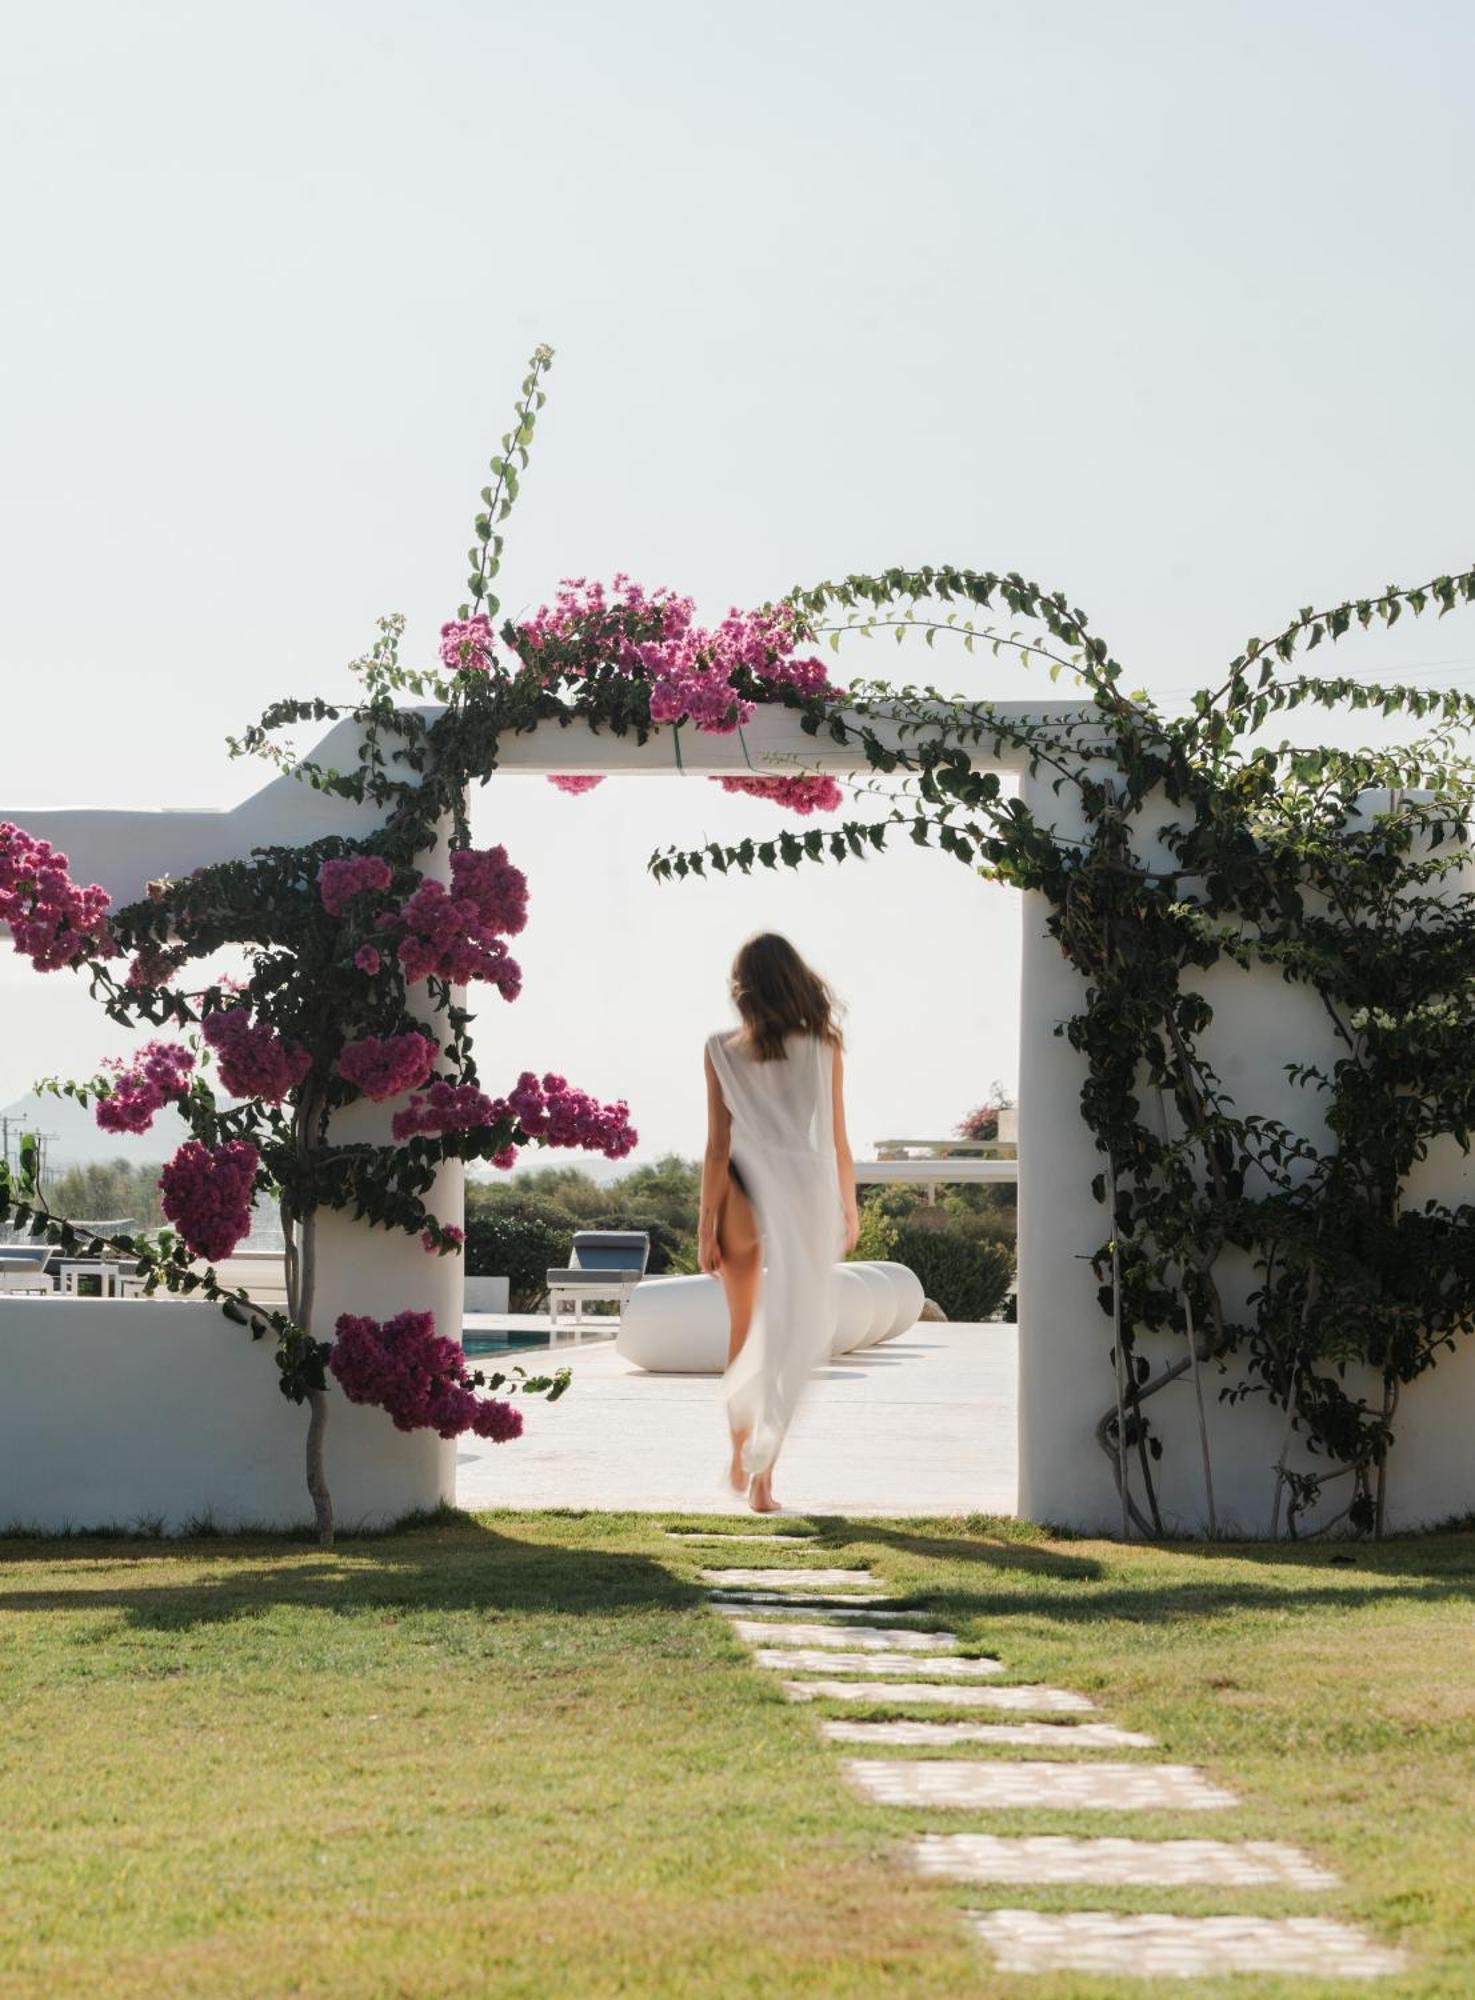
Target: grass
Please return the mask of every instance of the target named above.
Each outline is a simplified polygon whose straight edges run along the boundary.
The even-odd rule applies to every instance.
[[[1230,1813],[1124,1816],[1106,1831],[1295,1840],[1338,1871],[1343,1887],[1324,1895],[963,1890],[913,1878],[897,1860],[906,1833],[929,1828],[1101,1832],[1100,1814],[913,1814],[865,1805],[848,1792],[810,1707],[789,1705],[701,1601],[696,1572],[744,1552],[672,1541],[662,1528],[745,1525],[665,1516],[498,1515],[447,1518],[325,1555],[289,1539],[0,1541],[0,1800],[0,1995],[341,1996],[676,1996],[1027,1995],[1056,2000],[1147,1992],[1141,1982],[1001,1977],[970,1943],[959,1910],[990,1904],[1336,1914],[1410,1950],[1410,1972],[1371,1989],[1391,2000],[1475,1991],[1475,1888],[1469,1806],[1475,1791],[1475,1536],[1462,1533],[1356,1549],[1136,1548],[1058,1539],[1009,1522],[816,1522],[817,1540],[783,1543],[784,1563],[867,1564],[1009,1671],[1093,1693],[1108,1718],[1158,1736],[1161,1756],[1200,1763],[1244,1802]],[[1191,1991],[1316,1996],[1355,1990],[1330,1983],[1265,1981]],[[874,1707],[846,1703],[833,1714],[902,1713],[880,1690]]]

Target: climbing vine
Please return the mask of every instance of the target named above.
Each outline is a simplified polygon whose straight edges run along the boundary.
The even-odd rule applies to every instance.
[[[1196,1398],[1206,1527],[1218,1529],[1205,1403],[1211,1381],[1230,1404],[1262,1397],[1285,1414],[1284,1445],[1267,1471],[1270,1532],[1299,1533],[1315,1501],[1340,1502],[1320,1526],[1381,1531],[1400,1394],[1469,1331],[1475,1311],[1475,1208],[1405,1199],[1410,1175],[1442,1136],[1468,1151],[1475,1122],[1475,895],[1467,865],[1473,767],[1461,744],[1475,705],[1464,692],[1291,671],[1297,654],[1403,617],[1447,613],[1475,599],[1475,570],[1300,614],[1270,641],[1255,639],[1176,717],[1125,685],[1124,671],[1077,607],[1018,576],[941,568],[858,576],[793,592],[784,603],[814,641],[889,631],[1017,655],[1080,690],[1080,705],[1035,714],[867,681],[852,687],[844,709],[795,697],[805,728],[863,752],[885,809],[824,831],[661,852],[650,863],[659,878],[871,856],[900,834],[1045,899],[1050,933],[1083,980],[1082,1005],[1060,1030],[1086,1061],[1080,1108],[1099,1158],[1092,1185],[1104,1232],[1091,1258],[1110,1331],[1098,1441],[1116,1478],[1123,1533],[1163,1534],[1156,1399],[1176,1384]],[[1240,1106],[1206,1054],[1214,1011],[1206,976],[1220,963],[1267,967],[1316,996],[1336,1049],[1330,1061],[1287,1061],[1285,1105]],[[1301,709],[1400,714],[1424,726],[1411,744],[1345,751],[1263,738],[1268,723]],[[1037,781],[1022,798],[973,761],[1006,751]],[[1299,1438],[1311,1464],[1290,1463]]]
[[[493,774],[504,739],[551,722],[646,738],[657,729],[740,733],[761,703],[782,703],[868,764],[881,813],[653,856],[659,878],[873,856],[900,834],[1045,899],[1049,930],[1083,980],[1082,1005],[1061,1030],[1086,1061],[1080,1110],[1095,1144],[1103,1233],[1092,1257],[1110,1333],[1097,1440],[1111,1463],[1126,1532],[1160,1533],[1158,1397],[1180,1383],[1196,1398],[1207,1525],[1217,1526],[1205,1398],[1265,1399],[1285,1414],[1284,1444],[1268,1475],[1272,1529],[1297,1533],[1326,1488],[1345,1481],[1336,1517],[1363,1532],[1381,1527],[1401,1392],[1468,1331],[1475,1308],[1475,1209],[1406,1199],[1412,1170],[1444,1136],[1468,1150],[1475,1102],[1475,902],[1465,870],[1473,775],[1460,738],[1475,716],[1468,694],[1293,671],[1296,657],[1362,629],[1470,604],[1475,570],[1300,614],[1270,641],[1255,639],[1175,718],[1137,691],[1080,609],[1020,577],[945,567],[850,576],[701,627],[690,599],[631,582],[571,580],[532,618],[499,622],[503,534],[536,431],[551,352],[537,349],[475,515],[464,599],[441,630],[438,667],[405,664],[401,618],[382,619],[350,700],[280,700],[230,746],[379,816],[372,833],[273,848],[160,883],[120,910],[20,828],[0,827],[0,921],[39,968],[83,970],[112,1018],[181,1035],[67,1090],[125,1130],[167,1108],[190,1128],[162,1183],[171,1232],[102,1238],[51,1212],[30,1168],[0,1180],[0,1216],[64,1246],[123,1253],[149,1287],[198,1292],[276,1343],[284,1393],[309,1405],[308,1474],[325,1540],[333,1528],[321,1457],[328,1376],[405,1424],[510,1437],[518,1426],[423,1314],[315,1325],[314,1218],[326,1208],[420,1237],[429,1254],[459,1255],[459,1227],[432,1210],[438,1168],[452,1158],[507,1166],[525,1144],[588,1144],[618,1155],[635,1143],[624,1104],[599,1106],[558,1077],[524,1075],[501,1097],[482,1091],[462,989],[477,978],[515,999],[522,976],[505,943],[520,927],[527,884],[503,850],[471,848],[467,788]],[[1285,1064],[1295,1114],[1239,1105],[1209,1060],[1209,974],[1220,964],[1271,967],[1325,1010],[1335,1057]],[[836,688],[812,648],[885,631],[1016,656],[1079,690],[1080,702],[1033,713],[870,680]],[[267,1310],[214,1273],[263,1197],[279,1204],[287,1245],[288,1311]],[[1396,712],[1424,726],[1404,748],[1348,751],[1264,740],[1267,725],[1300,709]],[[757,772],[721,782],[809,818],[843,803],[834,780],[809,771]],[[395,1104],[392,1145],[344,1140],[337,1117],[358,1099]],[[298,756],[284,730],[341,722],[342,765]],[[249,979],[185,987],[184,967],[227,949],[245,952]],[[1037,782],[1021,798],[973,760],[1008,752]],[[519,1386],[558,1394],[561,1377]]]

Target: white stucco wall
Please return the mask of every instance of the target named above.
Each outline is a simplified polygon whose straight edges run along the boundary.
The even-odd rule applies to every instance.
[[[1054,1029],[1082,1006],[1083,983],[1045,930],[1049,907],[1040,895],[1023,896],[1019,1178],[1020,1513],[1029,1518],[1091,1532],[1119,1533],[1120,1511],[1109,1460],[1095,1443],[1095,1427],[1114,1397],[1111,1323],[1100,1307],[1088,1258],[1109,1235],[1106,1208],[1091,1197],[1090,1182],[1104,1165],[1079,1117],[1086,1063]],[[1318,1144],[1327,1138],[1318,1095],[1290,1083],[1284,1068],[1289,1061],[1333,1062],[1337,1053],[1328,1019],[1314,994],[1265,967],[1247,971],[1223,961],[1200,978],[1215,1015],[1201,1047],[1242,1110],[1276,1116]],[[1472,1340],[1402,1392],[1389,1464],[1386,1525],[1409,1530],[1475,1510],[1475,1345]],[[1268,1534],[1285,1417],[1262,1397],[1232,1407],[1220,1402],[1220,1390],[1243,1377],[1235,1364],[1203,1370],[1219,1531],[1256,1536]],[[1167,1524],[1197,1534],[1207,1523],[1193,1384],[1186,1374],[1145,1406],[1165,1449],[1153,1472]],[[1450,1141],[1438,1143],[1405,1190],[1407,1200],[1475,1201],[1475,1165]],[[1067,797],[1026,779],[1024,793],[1040,817],[1072,832]],[[1304,1519],[1308,1529],[1346,1505],[1348,1481],[1342,1479]],[[1145,1337],[1140,1346],[1156,1368],[1185,1352],[1181,1342]],[[1248,1271],[1219,1274],[1231,1305],[1253,1281]],[[1381,1405],[1381,1382],[1348,1376],[1346,1387]],[[1297,1446],[1288,1462],[1297,1470],[1335,1470]],[[1141,1478],[1134,1465],[1133,1491],[1141,1502]]]
[[[0,1422],[0,1519],[113,1520],[144,1512],[183,1520],[215,1507],[219,1518],[302,1520],[301,1417],[277,1393],[269,1352],[206,1306],[0,1301],[0,1353],[26,1357],[11,1374]],[[1080,981],[1045,934],[1043,902],[1024,896],[1020,1072],[1020,1512],[1081,1530],[1115,1532],[1120,1518],[1108,1461],[1094,1442],[1095,1425],[1113,1395],[1108,1325],[1086,1259],[1106,1235],[1105,1213],[1089,1194],[1099,1163],[1078,1114],[1083,1063],[1053,1030],[1080,1005]],[[100,881],[118,901],[137,896],[150,876],[244,855],[255,845],[370,830],[375,815],[278,778],[231,812],[0,812],[69,851],[78,879]],[[1207,976],[1217,1015],[1206,1049],[1244,1106],[1277,1112],[1310,1133],[1316,1101],[1287,1084],[1283,1063],[1329,1054],[1328,1034],[1313,999],[1270,974],[1220,966]],[[1404,1393],[1390,1475],[1389,1525],[1412,1528],[1475,1508],[1475,1353],[1465,1347]],[[415,1240],[333,1217],[322,1225],[319,1327],[346,1310],[385,1317],[406,1307],[432,1308],[445,1328],[461,1325],[461,1260],[428,1258]],[[378,1413],[354,1412],[335,1391],[329,1435],[329,1471],[343,1520],[432,1504],[449,1490],[451,1452],[432,1438],[402,1439]],[[1226,1410],[1217,1397],[1227,1378],[1209,1370],[1206,1380],[1220,1530],[1267,1531],[1284,1418],[1259,1403]],[[549,723],[502,746],[505,770],[676,773],[667,731],[644,743]],[[760,712],[741,741],[684,732],[682,762],[688,770],[854,766],[854,751],[801,733],[791,711]],[[1166,1442],[1158,1476],[1165,1514],[1185,1530],[1203,1526],[1204,1508],[1192,1386],[1186,1377],[1151,1403],[1152,1422]],[[1475,1199],[1472,1167],[1452,1144],[1435,1149],[1408,1198]],[[1064,825],[1070,796],[1023,776],[1024,795],[1042,817]],[[57,1313],[92,1315],[55,1343],[71,1386],[63,1398],[47,1362]],[[202,1452],[175,1413],[185,1402],[210,1416],[216,1446]],[[352,730],[340,725],[311,755],[341,765],[353,757]],[[388,1112],[355,1105],[338,1128],[382,1135]],[[459,1214],[459,1169],[450,1168],[437,1192],[436,1209],[448,1222]],[[1015,715],[1078,715],[1073,703],[1015,705]],[[1017,773],[1021,759],[982,753],[978,764]],[[43,1344],[26,1315],[47,1314]],[[117,1312],[118,1340],[95,1315]],[[171,1382],[193,1385],[177,1404]]]
[[[305,1411],[281,1396],[269,1338],[257,1342],[214,1307],[189,1301],[0,1297],[0,1368],[6,1387],[0,1410],[0,1530],[18,1525],[49,1530],[162,1522],[167,1533],[209,1518],[220,1528],[312,1525],[304,1474]],[[339,1528],[375,1527],[454,1498],[455,1447],[429,1432],[399,1433],[382,1411],[353,1406],[332,1388],[325,1457]]]

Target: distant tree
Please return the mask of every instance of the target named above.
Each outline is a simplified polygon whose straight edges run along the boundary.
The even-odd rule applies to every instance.
[[[75,1165],[47,1177],[46,1190],[53,1207],[62,1213],[91,1221],[113,1221],[140,1230],[157,1229],[164,1224],[158,1181],[163,1162],[136,1162],[120,1157],[111,1160]]]

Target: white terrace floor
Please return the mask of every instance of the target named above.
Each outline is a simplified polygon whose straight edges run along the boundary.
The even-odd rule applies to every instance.
[[[1013,1513],[1016,1505],[1016,1329],[1008,1324],[923,1324],[881,1348],[842,1357],[817,1375],[785,1448],[775,1488],[789,1511],[877,1515]],[[458,1451],[457,1504],[471,1510],[501,1506],[726,1512],[742,1507],[723,1479],[727,1438],[717,1378],[646,1374],[620,1359],[608,1340],[557,1351],[573,1370],[572,1386],[556,1405],[527,1400],[523,1439],[502,1447],[464,1439]],[[511,1358],[536,1369],[544,1359],[538,1351]]]

